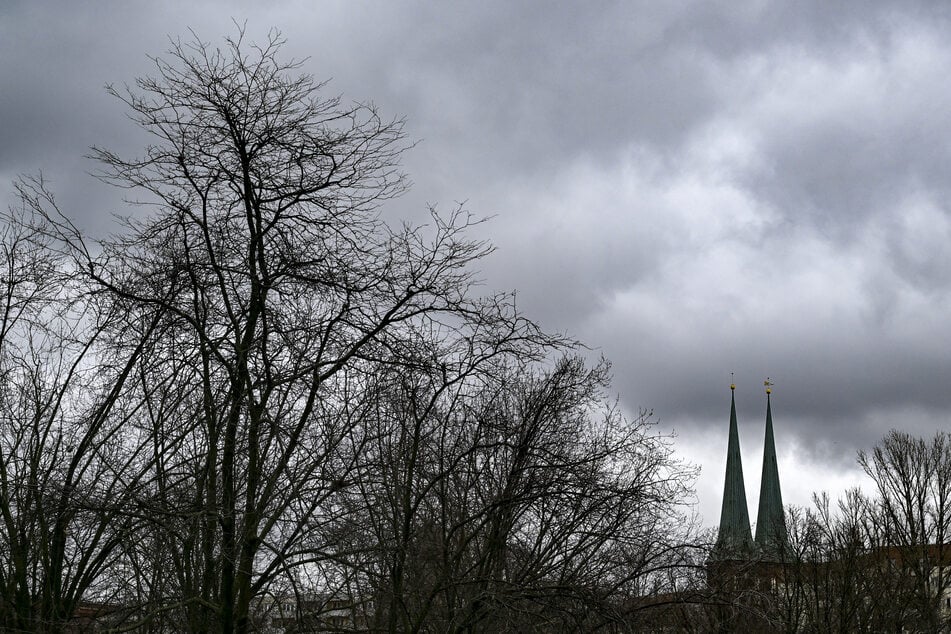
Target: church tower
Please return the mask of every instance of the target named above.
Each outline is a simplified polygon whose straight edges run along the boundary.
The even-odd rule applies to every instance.
[[[728,447],[725,480],[719,529],[714,555],[717,559],[724,560],[746,559],[751,554],[753,543],[751,533],[742,467],[734,394],[736,384],[731,384],[731,406]]]
[[[778,470],[771,411],[771,384],[767,378],[765,383],[767,398],[766,424],[761,482],[755,539],[755,543],[760,554],[768,558],[775,558],[785,546],[787,537]]]

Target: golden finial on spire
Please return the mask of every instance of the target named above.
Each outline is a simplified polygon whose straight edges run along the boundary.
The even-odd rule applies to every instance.
[[[730,387],[731,391],[734,391],[736,386],[735,387],[734,378],[734,372],[731,372],[731,382]]]
[[[771,388],[774,384],[774,383],[770,381],[769,377],[768,376],[764,382],[764,384],[765,390],[767,395],[771,394]]]

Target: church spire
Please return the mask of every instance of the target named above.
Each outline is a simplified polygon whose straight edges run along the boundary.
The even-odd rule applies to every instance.
[[[766,429],[765,434],[763,463],[755,541],[760,553],[769,556],[775,556],[785,544],[787,538],[774,438],[770,398],[772,384],[768,378],[765,382],[767,398]]]
[[[725,481],[719,529],[716,548],[721,559],[730,559],[748,554],[751,549],[752,541],[741,459],[734,394],[735,385],[731,383],[731,410]]]

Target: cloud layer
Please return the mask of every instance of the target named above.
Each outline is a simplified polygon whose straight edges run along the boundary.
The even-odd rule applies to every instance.
[[[276,26],[288,39],[286,54],[307,59],[304,68],[350,99],[376,101],[386,114],[407,116],[409,136],[422,142],[405,157],[415,188],[388,211],[396,216],[420,217],[428,202],[448,209],[461,200],[476,214],[494,217],[482,229],[499,248],[482,269],[488,287],[517,289],[521,307],[548,328],[575,335],[614,361],[617,389],[627,409],[652,408],[664,425],[678,430],[682,454],[705,467],[699,489],[704,519],[715,524],[725,450],[730,374],[735,371],[752,508],[756,489],[764,409],[760,387],[767,374],[778,384],[773,399],[782,474],[797,474],[786,500],[804,504],[813,488],[858,482],[853,456],[894,426],[925,434],[946,426],[951,403],[951,343],[945,323],[951,307],[951,179],[951,96],[946,79],[951,62],[951,18],[944,4],[753,2],[576,3],[529,3],[281,3],[274,9],[211,2],[163,4],[161,8],[106,1],[90,9],[71,3],[5,3],[0,18],[0,170],[4,195],[14,175],[44,170],[66,209],[94,231],[109,228],[109,213],[123,210],[120,196],[87,176],[94,166],[81,158],[92,144],[133,152],[144,142],[101,88],[150,72],[147,54],[161,54],[170,35],[187,37],[189,27],[211,42],[235,31],[231,17],[246,24],[252,38]]]

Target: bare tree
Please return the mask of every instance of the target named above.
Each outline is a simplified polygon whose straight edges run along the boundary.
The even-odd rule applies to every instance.
[[[109,345],[108,325],[116,316],[114,309],[88,296],[58,245],[50,237],[50,229],[38,208],[55,204],[38,179],[18,183],[19,204],[6,215],[0,245],[3,312],[0,324],[0,542],[0,627],[12,631],[59,632],[85,598],[110,602],[113,590],[101,580],[120,558],[120,546],[135,529],[136,521],[123,512],[149,479],[150,463],[126,424],[140,405],[128,388],[133,369],[141,360],[144,348],[140,337],[129,338],[121,350]],[[155,319],[139,325],[146,335],[157,325]]]
[[[405,375],[391,387],[375,414],[378,428],[368,449],[377,464],[365,472],[352,493],[355,512],[346,531],[368,574],[363,591],[375,599],[371,623],[388,631],[522,631],[543,627],[552,631],[573,631],[633,625],[648,596],[677,589],[677,572],[690,565],[678,506],[685,501],[690,471],[673,459],[664,438],[655,434],[646,414],[631,422],[601,401],[607,377],[605,365],[588,370],[578,358],[566,358],[542,374],[524,365],[494,364],[489,375],[467,375],[467,381],[443,381],[430,375]]]
[[[89,289],[112,313],[105,328],[116,350],[138,350],[132,375],[144,406],[135,411],[152,459],[149,487],[137,494],[138,515],[151,526],[126,556],[137,575],[135,591],[141,600],[143,624],[170,613],[184,615],[180,628],[248,632],[254,604],[268,595],[273,584],[330,555],[327,543],[315,549],[313,532],[336,508],[334,499],[366,440],[350,401],[382,367],[414,367],[414,350],[453,341],[491,340],[495,351],[511,353],[555,342],[517,315],[510,297],[470,298],[471,263],[489,252],[488,245],[464,239],[469,217],[458,212],[445,219],[434,214],[429,228],[391,227],[378,215],[378,204],[402,192],[406,184],[396,165],[405,144],[400,120],[384,121],[373,106],[320,97],[322,86],[279,59],[280,37],[273,32],[262,47],[248,44],[240,33],[220,50],[198,40],[174,43],[168,57],[155,59],[156,75],[125,91],[113,90],[155,140],[140,158],[130,159],[97,149],[105,180],[136,192],[149,214],[128,220],[123,234],[92,246],[55,208],[43,204],[52,237],[66,244],[71,266],[85,277]]]
[[[872,480],[878,492],[878,514],[874,519],[887,549],[889,565],[896,569],[902,579],[902,593],[911,611],[910,619],[905,626],[935,631],[947,625],[941,601],[951,586],[951,579],[947,567],[951,552],[948,542],[951,537],[951,437],[945,432],[939,432],[929,441],[893,429],[870,453],[859,453],[859,463]]]
[[[22,214],[9,216],[3,251],[5,316],[0,324],[0,493],[3,497],[0,555],[0,625],[41,632],[62,627],[85,599],[112,606],[114,625],[132,631],[246,632],[265,627],[268,619],[315,625],[350,609],[349,625],[389,631],[490,631],[627,629],[682,590],[699,567],[683,509],[693,471],[678,462],[646,412],[629,420],[605,400],[607,364],[590,368],[566,352],[572,341],[543,333],[519,314],[510,295],[474,296],[472,266],[492,248],[465,235],[474,221],[460,209],[420,227],[387,223],[378,208],[407,187],[397,163],[406,144],[400,120],[384,120],[371,104],[346,104],[278,54],[283,40],[274,32],[261,47],[247,42],[241,29],[219,49],[198,39],[174,42],[167,56],[154,59],[155,74],[124,90],[110,89],[153,140],[138,159],[96,149],[104,180],[129,190],[136,206],[114,237],[96,241],[79,232],[39,179],[21,183]]]
[[[942,631],[948,627],[947,612],[941,604],[948,591],[948,502],[951,447],[947,434],[939,431],[930,441],[892,430],[871,452],[860,452],[858,460],[877,490],[871,495],[851,489],[834,506],[827,495],[816,495],[814,509],[794,510],[788,515],[789,541],[775,570],[760,571],[758,576],[770,582],[759,601],[751,602],[762,614],[763,625],[756,630],[797,632],[822,631]]]

